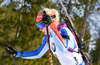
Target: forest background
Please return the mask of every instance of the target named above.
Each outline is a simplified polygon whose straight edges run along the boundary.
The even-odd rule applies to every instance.
[[[61,6],[60,2],[57,0],[7,0],[9,1],[8,4],[5,4],[1,6],[0,7],[0,65],[14,65],[14,63],[11,57],[6,53],[4,44],[9,44],[7,45],[13,46],[14,49],[24,51],[28,51],[37,49],[40,45],[42,41],[44,34],[42,34],[36,26],[35,24],[36,18],[36,16],[39,10],[46,7],[47,8],[53,8],[58,10],[60,14],[60,22],[64,22],[65,14],[62,7]],[[91,38],[92,37],[90,33],[90,25],[88,21],[87,22],[88,15],[93,13],[93,9],[94,10],[96,5],[100,5],[100,4],[99,0],[72,0],[63,0],[64,5],[66,9],[66,10],[70,16],[80,36],[87,45],[87,49],[83,50],[86,52],[89,52],[92,57],[93,61],[92,62],[93,65],[100,65],[100,32],[97,34],[99,35],[98,38],[94,38],[92,41]],[[19,58],[15,58],[16,61],[18,65],[48,65],[50,64],[49,60],[49,56],[48,51],[44,56],[38,59],[23,59],[19,60]],[[89,50],[89,43],[93,43],[91,42],[96,41],[94,49]],[[54,65],[60,65],[57,59],[53,56],[53,59]],[[0,5],[4,2],[4,0],[0,0]],[[75,8],[77,9],[78,13],[75,13]],[[100,11],[99,8],[97,8],[97,11]],[[83,16],[77,14],[84,14]],[[81,12],[84,11],[83,13]],[[100,21],[96,21],[99,22],[100,22]]]

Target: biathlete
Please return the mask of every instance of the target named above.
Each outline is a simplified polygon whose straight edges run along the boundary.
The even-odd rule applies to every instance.
[[[39,48],[35,50],[29,51],[17,51],[15,50],[11,47],[9,47],[10,50],[6,49],[7,53],[10,55],[17,56],[15,57],[20,57],[24,59],[34,59],[42,57],[48,50],[49,49],[47,41],[47,33],[46,26],[47,25],[43,24],[42,16],[43,18],[43,11],[46,11],[47,15],[49,15],[52,19],[53,22],[57,28],[58,31],[60,31],[56,33],[59,33],[62,38],[61,40],[53,29],[53,27],[52,29],[53,25],[49,24],[49,29],[48,27],[49,35],[50,45],[50,49],[55,57],[58,59],[61,64],[62,65],[85,65],[83,59],[82,60],[82,56],[78,51],[78,46],[74,37],[70,30],[67,28],[65,23],[59,23],[59,13],[56,11],[58,10],[45,8],[43,9],[38,12],[35,24],[39,29],[39,30],[45,34],[41,44]],[[14,52],[9,51],[12,50]],[[52,16],[56,15],[55,16],[55,17]],[[63,39],[64,43],[62,41]]]

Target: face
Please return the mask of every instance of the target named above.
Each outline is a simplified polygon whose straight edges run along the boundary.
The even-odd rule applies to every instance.
[[[41,29],[42,28],[38,29],[45,34],[47,34],[46,29],[46,25],[45,27]]]
[[[46,26],[41,24],[38,24],[37,26],[41,32],[43,32],[46,36],[47,34]],[[56,18],[52,19],[54,20],[56,25],[58,24],[58,21],[57,23]],[[48,31],[50,35],[50,29],[48,27]],[[42,27],[43,27],[43,28],[42,29]]]
[[[38,29],[46,35],[47,35],[46,25],[44,28],[40,29]],[[48,27],[48,31],[50,34],[50,29]]]

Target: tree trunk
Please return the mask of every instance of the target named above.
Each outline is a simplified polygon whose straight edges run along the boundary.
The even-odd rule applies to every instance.
[[[18,25],[16,33],[16,38],[19,38],[20,34],[21,27],[22,26]],[[22,3],[20,0],[21,4],[21,13],[22,11],[22,7],[24,4],[24,0],[22,0]],[[22,19],[22,14],[20,14],[19,23]]]
[[[86,26],[88,15],[90,6],[91,0],[87,0],[85,8],[84,17],[82,24],[80,37],[81,37],[82,40],[84,37]]]
[[[69,15],[71,11],[71,7],[72,3],[71,5],[72,0],[69,0],[67,12]]]

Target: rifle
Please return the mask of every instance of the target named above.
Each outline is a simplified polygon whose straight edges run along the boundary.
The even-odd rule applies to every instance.
[[[67,13],[63,4],[61,0],[59,0],[61,4],[61,5],[63,8],[66,15],[66,17],[65,21],[67,25],[67,26],[69,29],[73,34],[77,42],[79,49],[79,50],[82,55],[83,59],[86,63],[86,65],[92,65],[91,62],[92,60],[91,59],[86,52],[83,52],[83,49],[86,49],[86,43],[84,43],[78,34],[74,25],[73,24],[72,20],[71,19]]]

